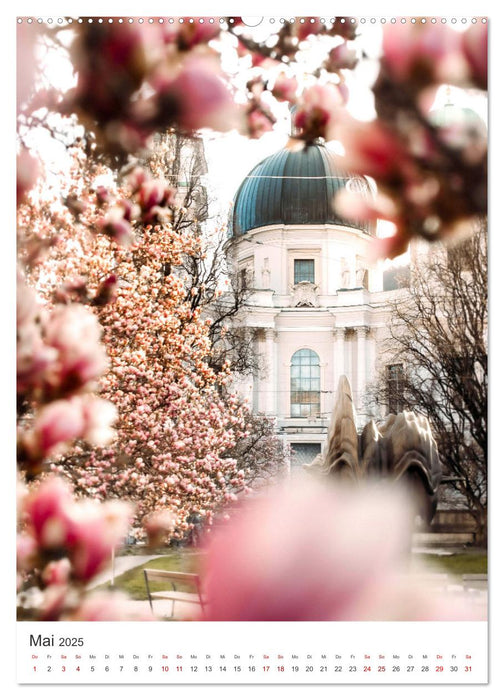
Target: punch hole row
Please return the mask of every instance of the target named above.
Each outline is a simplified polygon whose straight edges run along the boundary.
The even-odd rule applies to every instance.
[[[134,18],[104,18],[100,17],[78,18],[36,18],[30,17],[26,18],[18,17],[16,23],[39,24],[86,24],[115,24],[143,24],[166,23],[171,24],[178,23],[182,24],[187,23],[211,24],[218,23],[222,24],[228,21],[231,25],[236,21],[232,18],[228,19],[211,17],[181,18],[151,18],[140,17]],[[486,24],[488,18],[458,18],[436,17],[428,18],[406,17],[398,18],[394,17],[390,18],[355,18],[341,18],[337,21],[343,24],[347,22],[352,24],[381,23],[399,24],[416,23],[425,24],[429,23],[454,24],[460,23],[465,24],[469,22],[475,24],[479,22]],[[318,20],[323,24],[327,22],[333,24],[337,18],[327,19],[328,18],[270,18],[269,22],[273,24],[277,22],[281,24],[300,22],[301,23],[314,23]]]

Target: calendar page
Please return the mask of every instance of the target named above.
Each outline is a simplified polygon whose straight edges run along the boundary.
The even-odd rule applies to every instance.
[[[486,686],[489,682],[487,461],[488,271],[487,176],[488,130],[488,18],[480,15],[308,14],[284,11],[268,16],[203,13],[172,14],[21,14],[9,22],[16,37],[17,475],[16,589],[7,595],[15,606],[17,688],[89,685],[307,686],[358,685]]]

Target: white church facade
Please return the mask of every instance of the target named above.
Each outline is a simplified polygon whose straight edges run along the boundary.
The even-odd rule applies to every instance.
[[[376,235],[376,224],[363,225],[340,218],[333,208],[334,197],[342,187],[373,195],[368,180],[341,172],[337,156],[325,144],[317,143],[296,151],[283,149],[262,161],[247,176],[236,193],[232,214],[230,251],[241,281],[252,292],[239,322],[254,331],[256,353],[260,359],[261,368],[252,379],[246,377],[238,385],[239,392],[247,398],[255,411],[275,417],[278,433],[292,450],[291,469],[311,461],[323,449],[340,375],[347,374],[352,390],[359,428],[372,417],[366,404],[366,387],[384,369],[392,381],[400,381],[401,367],[393,364],[382,352],[390,311],[391,299],[406,292],[383,269],[381,262],[369,262],[368,251],[370,238]]]

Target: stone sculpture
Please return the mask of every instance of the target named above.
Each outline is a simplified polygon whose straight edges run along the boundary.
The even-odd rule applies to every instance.
[[[437,447],[427,419],[412,412],[405,411],[396,415],[389,415],[381,424],[371,420],[364,427],[360,435],[357,433],[354,407],[351,388],[346,376],[342,376],[339,381],[336,401],[324,451],[310,464],[304,466],[308,472],[332,478],[337,477],[358,481],[369,478],[397,480],[404,480],[414,497],[419,515],[428,523],[433,519],[437,505],[437,492],[441,477],[441,470]]]
[[[269,259],[265,257],[264,261],[264,265],[261,271],[262,275],[262,289],[269,289],[271,281],[271,271],[269,268]]]
[[[303,281],[291,286],[292,298],[291,305],[294,307],[316,307],[320,306],[317,294],[318,286],[308,281]]]

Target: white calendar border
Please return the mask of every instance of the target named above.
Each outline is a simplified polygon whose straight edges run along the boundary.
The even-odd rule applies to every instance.
[[[15,681],[15,637],[17,627],[25,623],[16,623],[13,597],[15,548],[15,524],[14,509],[15,475],[12,467],[15,457],[12,423],[13,407],[8,401],[2,406],[2,443],[8,488],[2,489],[4,522],[8,522],[3,551],[4,559],[9,562],[8,576],[4,570],[1,590],[4,650],[2,654],[2,685],[9,697],[62,697],[70,692],[74,698],[89,697],[90,686],[18,686]],[[406,15],[489,16],[491,37],[490,88],[491,121],[490,164],[492,174],[502,161],[491,154],[503,153],[501,119],[502,96],[496,93],[500,89],[493,77],[501,73],[503,42],[499,34],[502,30],[502,7],[494,8],[492,3],[459,1],[456,6],[427,1],[407,6],[403,3],[383,2],[378,4],[368,0],[356,6],[354,2],[338,2],[338,14],[355,14],[363,17]],[[475,692],[497,697],[503,686],[503,660],[497,651],[504,648],[502,631],[504,618],[501,597],[491,591],[501,592],[502,563],[499,552],[501,547],[496,534],[503,531],[492,494],[502,494],[502,470],[494,438],[491,442],[490,581],[490,612],[489,635],[490,684],[486,686],[441,686],[407,686],[408,697],[424,697],[427,689],[430,697],[474,697]],[[1,26],[4,54],[11,57],[4,60],[12,81],[7,90],[7,99],[1,119],[5,130],[14,128],[10,119],[14,111],[13,66],[15,62],[12,38],[13,22],[16,15],[39,15],[42,10],[45,16],[109,14],[118,12],[134,16],[138,15],[138,3],[123,2],[108,9],[94,0],[85,3],[39,2],[26,2],[4,9]],[[161,13],[205,15],[248,14],[247,3],[195,0],[188,5],[180,3],[151,3],[145,8],[148,14],[157,15]],[[496,235],[490,238],[491,270],[490,313],[494,309],[496,269],[492,259],[504,260],[504,249],[498,228],[499,218],[491,205],[490,224]],[[497,426],[499,394],[504,390],[502,370],[491,361],[492,385],[490,409],[491,426]],[[307,3],[296,0],[286,3],[275,3],[275,15],[306,15]],[[275,686],[275,697],[306,698],[306,685]],[[233,685],[205,687],[207,697],[234,697],[238,687]],[[372,686],[373,698],[390,698],[391,694],[404,695],[404,686]],[[2,276],[3,301],[13,300],[14,276],[12,269]],[[309,14],[316,16],[334,12],[334,4],[326,2],[309,2]],[[270,16],[272,5],[262,0],[254,0],[253,14]],[[318,697],[332,697],[340,690],[331,685],[312,688]],[[10,164],[14,163],[15,140],[7,138],[4,145],[4,154]],[[138,697],[139,686],[120,686],[121,698]],[[257,685],[240,686],[240,698],[257,697]],[[177,698],[194,696],[194,686],[176,686]],[[344,698],[360,695],[362,685],[344,686]],[[495,325],[491,324],[491,359],[499,331],[497,319],[493,318]],[[12,348],[3,349],[3,366],[10,370],[12,363]],[[6,230],[14,230],[14,206],[8,210]],[[152,697],[166,696],[167,687],[151,686]],[[3,312],[10,329],[13,328],[13,310],[7,307]],[[498,201],[502,195],[496,192],[491,178],[490,203]],[[7,373],[2,386],[13,387],[12,378]],[[9,191],[14,205],[13,187]]]

